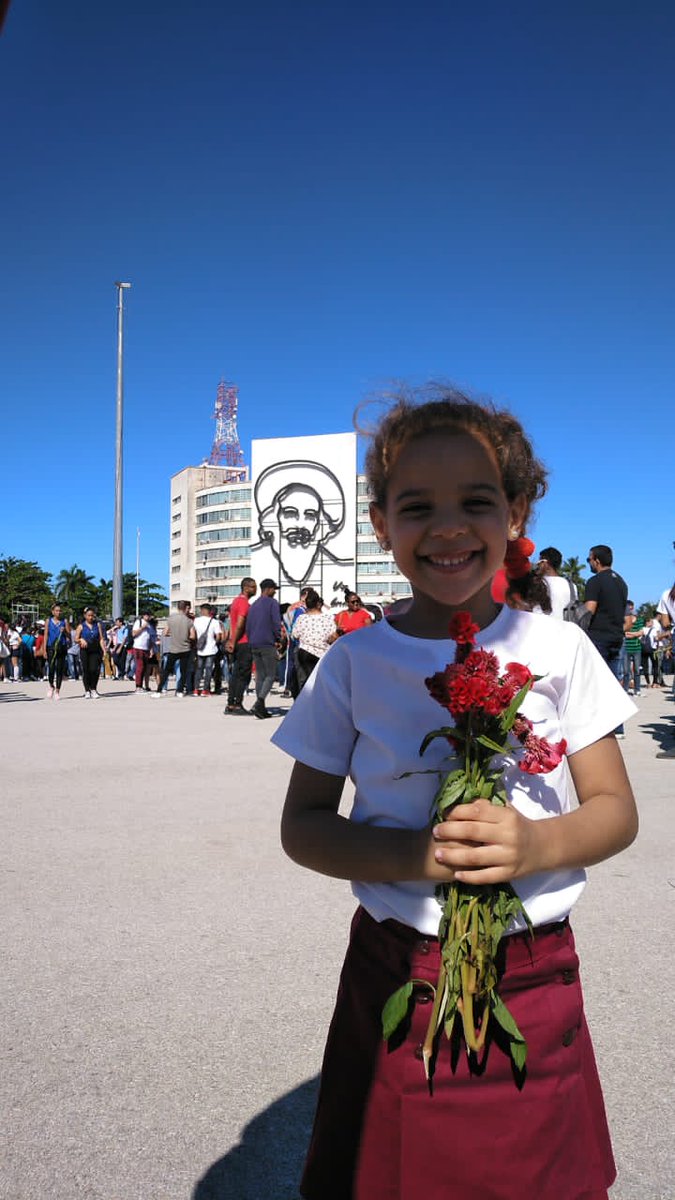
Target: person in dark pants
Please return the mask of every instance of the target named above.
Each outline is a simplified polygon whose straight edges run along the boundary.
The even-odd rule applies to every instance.
[[[273,579],[266,578],[260,584],[261,595],[250,608],[247,619],[247,632],[256,674],[256,701],[250,711],[259,719],[267,718],[269,714],[265,705],[265,700],[274,682],[277,665],[277,648],[281,643],[281,614],[279,605],[275,598],[277,586]]]
[[[52,614],[45,624],[45,651],[48,674],[48,698],[59,700],[65,667],[68,644],[71,633],[69,622],[61,614],[61,607],[57,602],[52,608]]]
[[[627,583],[612,569],[613,555],[611,548],[605,545],[597,545],[592,548],[587,559],[592,575],[585,588],[585,605],[593,616],[587,632],[589,637],[617,679],[620,679],[621,656],[624,643],[624,626],[628,593]],[[622,724],[615,729],[615,736],[624,738],[624,729]]]
[[[163,662],[157,691],[153,695],[157,698],[162,698],[166,681],[170,673],[174,670],[177,661],[180,665],[180,676],[176,685],[176,697],[183,697],[189,684],[190,664],[192,649],[196,642],[196,635],[192,619],[188,616],[189,606],[188,601],[179,601],[177,607],[178,611],[170,614],[164,632],[169,638],[169,649]]]
[[[251,601],[257,590],[257,584],[252,577],[244,577],[241,582],[241,593],[233,602],[230,609],[230,631],[225,643],[226,653],[232,657],[232,673],[228,693],[228,702],[224,712],[233,715],[242,715],[246,713],[243,704],[243,699],[250,682],[252,671],[252,652],[248,637],[247,622]]]
[[[77,627],[76,638],[80,647],[80,655],[85,698],[99,698],[99,694],[97,689],[105,647],[104,634],[102,626],[96,618],[93,607],[88,607],[84,612],[84,621]]]

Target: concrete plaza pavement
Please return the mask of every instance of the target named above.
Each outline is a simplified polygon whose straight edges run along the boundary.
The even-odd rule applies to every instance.
[[[317,1074],[353,903],[348,885],[306,873],[283,857],[277,829],[290,764],[268,741],[274,721],[224,717],[222,699],[135,696],[128,685],[103,682],[100,701],[84,701],[79,684],[66,683],[60,704],[46,702],[44,684],[0,684],[3,749],[1,897],[3,920],[0,1198],[9,1200],[296,1200],[298,1175],[311,1121]],[[611,1200],[671,1200],[675,1195],[672,1010],[675,879],[675,761],[655,757],[675,729],[675,704],[664,691],[646,691],[622,743],[641,811],[641,836],[626,853],[595,868],[574,918],[588,1006],[620,1172]]]

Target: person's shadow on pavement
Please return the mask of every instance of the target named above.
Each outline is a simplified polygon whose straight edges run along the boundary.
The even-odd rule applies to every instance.
[[[299,1200],[298,1187],[311,1132],[318,1091],[318,1075],[282,1097],[254,1118],[245,1128],[240,1143],[211,1166],[195,1187],[191,1200]]]

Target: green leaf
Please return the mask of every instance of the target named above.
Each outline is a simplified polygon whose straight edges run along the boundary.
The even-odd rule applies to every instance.
[[[465,790],[466,782],[463,771],[459,778],[454,779],[448,788],[448,781],[447,779],[439,791],[436,804],[439,813],[443,812],[460,798]]]
[[[510,1012],[494,989],[490,994],[490,1006],[492,1014],[502,1028],[509,1036],[511,1043],[510,1047],[511,1055],[516,1066],[522,1070],[526,1060],[527,1052],[526,1042]]]
[[[441,737],[445,738],[452,737],[455,739],[463,741],[465,736],[462,732],[452,727],[445,727],[432,731],[426,735],[421,744],[419,752],[421,757],[430,743],[435,739]]]
[[[409,981],[391,995],[385,1004],[382,1013],[382,1020],[383,1038],[386,1042],[393,1034],[399,1025],[405,1018],[407,1014],[410,1000],[413,990],[413,982]]]
[[[521,1072],[524,1068],[527,1056],[527,1047],[525,1042],[519,1042],[512,1040],[510,1044],[510,1053],[515,1066]]]
[[[505,733],[509,732],[512,727],[519,709],[527,694],[538,677],[533,677],[521,688],[514,698],[509,706],[502,715],[500,719],[501,726]]]
[[[500,745],[485,735],[479,735],[475,740],[486,748],[490,749],[496,753],[506,753],[509,748],[507,743]]]

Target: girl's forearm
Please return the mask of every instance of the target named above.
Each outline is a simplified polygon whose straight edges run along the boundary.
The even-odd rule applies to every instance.
[[[420,830],[395,829],[356,823],[328,809],[313,809],[282,819],[281,837],[284,850],[298,864],[331,877],[369,882],[389,882],[428,879],[436,881],[450,881],[453,873],[434,861],[434,845],[428,828]]]
[[[635,839],[638,829],[638,815],[632,795],[619,797],[611,794],[600,794],[588,800],[572,813],[534,822],[534,832],[537,844],[535,858],[537,871],[552,871],[587,867],[605,860],[627,848]]]

